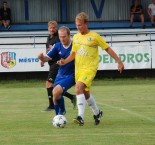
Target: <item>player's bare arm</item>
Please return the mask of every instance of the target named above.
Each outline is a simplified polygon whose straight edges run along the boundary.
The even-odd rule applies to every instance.
[[[114,59],[115,59],[118,64],[118,70],[121,74],[124,68],[124,66],[122,62],[115,52],[109,47],[106,49],[104,50]]]
[[[39,59],[43,62],[48,62],[50,59],[46,56],[42,54],[44,53],[40,53],[38,56]]]
[[[69,57],[68,57],[65,59],[60,59],[58,62],[57,60],[57,64],[62,65],[64,65],[70,62],[75,59],[75,52],[72,52]]]

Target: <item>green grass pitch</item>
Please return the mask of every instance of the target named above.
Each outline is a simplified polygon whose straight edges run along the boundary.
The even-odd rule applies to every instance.
[[[0,84],[0,145],[155,145],[155,79],[116,79],[110,80],[106,79],[102,80],[95,80],[92,85],[91,91],[99,107],[104,113],[101,123],[97,126],[94,126],[93,114],[90,108],[86,104],[85,117],[85,126],[79,126],[73,123],[72,119],[77,116],[77,108],[74,110],[71,103],[66,97],[65,100],[67,112],[66,117],[68,122],[65,128],[59,129],[53,127],[50,122],[54,116],[54,112],[42,112],[42,110],[46,108],[48,103],[45,86],[45,81],[1,81]],[[74,93],[74,87],[69,90],[69,92]]]

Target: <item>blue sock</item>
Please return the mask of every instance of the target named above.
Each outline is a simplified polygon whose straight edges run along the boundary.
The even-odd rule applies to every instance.
[[[58,115],[59,111],[59,106],[58,105],[54,105],[54,107],[56,115]]]
[[[57,103],[59,107],[59,111],[58,114],[64,115],[66,112],[65,108],[64,97],[62,96],[58,101],[57,99]]]

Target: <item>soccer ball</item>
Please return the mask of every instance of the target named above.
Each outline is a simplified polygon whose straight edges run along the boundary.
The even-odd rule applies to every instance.
[[[57,128],[64,128],[66,125],[67,121],[65,116],[63,115],[57,115],[53,118],[52,122],[53,126]]]

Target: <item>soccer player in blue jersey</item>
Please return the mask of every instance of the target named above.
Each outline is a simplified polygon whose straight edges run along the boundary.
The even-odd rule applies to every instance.
[[[74,61],[71,61],[71,62],[65,65],[59,67],[58,73],[55,80],[54,84],[53,95],[54,108],[57,116],[59,114],[63,115],[66,113],[64,101],[63,94],[70,88],[74,85],[75,85],[74,67]],[[38,57],[41,61],[46,62],[47,62],[50,60],[55,59],[60,60],[61,58],[66,59],[70,54],[72,47],[72,45],[70,37],[70,32],[69,28],[62,26],[64,27],[60,27],[58,31],[60,42],[56,43],[50,51],[45,55],[42,54],[44,53],[39,54]]]
[[[54,109],[53,96],[53,94],[52,93],[55,79],[58,72],[59,66],[57,63],[57,59],[53,59],[48,61],[49,66],[49,70],[48,75],[46,80],[46,84],[47,94],[49,102],[49,106],[43,111],[50,111]],[[48,26],[49,36],[47,37],[46,48],[46,53],[50,52],[49,51],[55,43],[60,42],[58,34],[58,25],[56,21],[52,20],[48,22]],[[65,92],[64,96],[70,99],[71,100],[71,104],[72,102],[73,104],[74,109],[76,105],[76,96],[69,93],[70,92]],[[44,62],[40,62],[42,67],[44,66]]]

